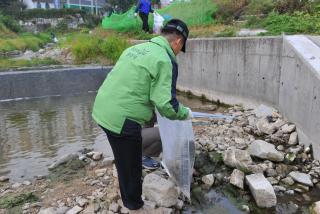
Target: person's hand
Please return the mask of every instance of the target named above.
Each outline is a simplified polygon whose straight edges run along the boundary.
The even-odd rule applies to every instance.
[[[191,120],[193,118],[193,114],[191,109],[189,107],[185,107],[188,109],[188,118],[187,116],[186,120]]]
[[[136,13],[134,13],[134,17],[137,17],[138,14]]]

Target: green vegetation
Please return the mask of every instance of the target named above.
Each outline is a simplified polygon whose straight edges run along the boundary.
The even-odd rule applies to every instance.
[[[188,2],[175,2],[168,6],[162,9],[157,10],[158,13],[162,15],[166,19],[174,18],[178,18],[183,20],[190,26],[210,24],[214,23],[213,14],[217,9],[215,5],[212,0],[195,0]],[[105,18],[102,23],[103,28],[115,30],[119,32],[128,32],[132,31],[141,30],[141,22],[140,18],[134,18],[134,11],[135,7],[133,7],[125,13],[121,14],[114,14],[109,17]],[[149,24],[152,30],[153,21],[153,17],[151,13],[150,15]]]
[[[49,58],[41,59],[37,59],[37,58],[29,60],[17,60],[5,58],[0,58],[0,70],[16,68],[25,67],[41,66],[50,65],[56,65],[60,64],[60,62],[54,59]]]
[[[6,52],[16,50],[26,51],[27,49],[35,51],[38,50],[42,47],[48,42],[50,41],[50,38],[49,34],[43,33],[36,35],[28,33],[21,34],[18,36],[9,32],[5,35],[9,35],[12,34],[12,37],[10,37],[3,35],[2,39],[0,36],[0,52]]]
[[[115,63],[118,59],[123,51],[129,46],[128,42],[125,39],[115,35],[111,35],[106,38],[101,37],[98,35],[92,35],[80,34],[79,36],[73,39],[71,47],[72,52],[75,57],[76,63],[80,64],[84,63],[93,62],[97,63],[98,62],[106,64]],[[107,60],[107,62],[103,62],[103,60]]]
[[[22,193],[24,194],[16,195],[8,195],[1,198],[0,199],[0,209],[6,209],[10,212],[8,213],[22,213],[22,207],[25,203],[29,203],[38,201],[40,199],[33,193]]]

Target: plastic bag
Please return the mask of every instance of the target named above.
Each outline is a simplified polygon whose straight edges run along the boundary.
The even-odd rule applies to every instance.
[[[194,135],[192,127],[192,121],[190,120],[181,121],[175,120],[170,120],[163,117],[157,112],[157,120],[159,127],[162,144],[163,151],[162,160],[162,164],[171,178],[172,178],[180,189],[183,194],[190,200],[190,186],[191,186],[193,170],[195,158],[195,154]]]
[[[154,15],[154,19],[153,32],[156,34],[160,34],[162,26],[163,26],[164,19],[161,15],[156,12],[154,12],[153,15]]]

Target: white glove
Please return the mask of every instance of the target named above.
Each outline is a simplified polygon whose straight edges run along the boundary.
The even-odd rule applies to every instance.
[[[193,114],[191,109],[189,107],[185,107],[188,109],[188,118],[187,116],[186,120],[191,120],[193,118]]]
[[[136,18],[138,14],[136,13],[134,13],[134,15]]]

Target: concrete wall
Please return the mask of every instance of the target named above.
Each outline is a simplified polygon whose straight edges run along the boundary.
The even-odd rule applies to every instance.
[[[178,88],[185,91],[189,90],[197,95],[204,95],[210,99],[220,101],[231,104],[243,104],[249,107],[253,107],[261,103],[269,105],[279,109],[282,114],[297,125],[300,143],[308,145],[312,142],[316,158],[320,159],[320,48],[307,38],[303,36],[292,36],[290,37],[271,37],[207,39],[195,39],[188,42],[187,53],[179,55],[179,69]]]
[[[0,72],[0,84],[1,88],[0,93],[0,100],[4,100],[28,97],[37,97],[55,95],[86,93],[89,91],[96,91],[102,83],[106,76],[107,72],[111,70],[110,66],[105,68],[98,67],[92,67],[88,68],[72,68],[55,70],[37,71],[2,72]]]
[[[198,95],[205,94],[209,99],[218,100],[231,104],[243,102],[250,106],[261,101],[274,105],[278,105],[278,99],[279,89],[281,56],[282,44],[282,38],[278,37],[264,38],[248,38],[214,39],[202,40],[200,39],[190,40],[188,44],[188,53],[179,55],[179,88],[183,90],[190,90]]]

